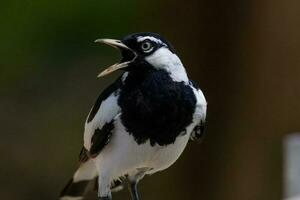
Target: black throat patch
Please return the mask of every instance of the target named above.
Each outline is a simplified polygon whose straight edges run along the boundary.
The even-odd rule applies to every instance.
[[[175,142],[177,136],[181,134],[192,121],[196,103],[196,98],[191,88],[182,82],[174,82],[166,71],[162,70],[154,70],[149,69],[146,71],[139,70],[130,72],[122,88],[118,102],[122,110],[121,120],[129,133],[133,135],[137,143],[140,144],[144,143],[149,139],[152,146],[156,144],[161,145],[167,145]]]

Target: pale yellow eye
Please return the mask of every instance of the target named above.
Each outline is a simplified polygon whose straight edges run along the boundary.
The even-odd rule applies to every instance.
[[[153,47],[151,43],[152,42],[146,41],[142,43],[141,47],[143,51],[147,53],[151,51],[152,51]]]

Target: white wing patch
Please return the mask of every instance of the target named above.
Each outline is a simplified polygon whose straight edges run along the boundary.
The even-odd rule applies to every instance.
[[[90,149],[91,145],[91,139],[94,133],[95,129],[99,128],[101,129],[105,123],[107,123],[111,122],[120,111],[120,107],[118,105],[119,90],[113,92],[110,96],[101,103],[100,107],[92,121],[88,122],[87,121],[85,125],[84,136],[84,147],[88,150]]]
[[[189,86],[192,88],[196,98],[196,108],[193,117],[193,122],[195,125],[196,126],[200,124],[205,122],[207,109],[207,103],[205,98],[204,95],[200,89],[197,89],[191,85]],[[191,135],[191,136],[192,141],[195,137],[195,130],[194,130]]]
[[[206,116],[207,107],[207,103],[205,98],[204,95],[200,89],[195,89],[197,88],[192,87],[195,95],[196,97],[197,102],[196,105],[196,109],[194,115],[197,115],[201,120],[205,120]]]

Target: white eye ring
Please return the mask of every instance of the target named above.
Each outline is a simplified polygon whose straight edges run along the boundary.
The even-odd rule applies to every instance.
[[[152,51],[153,49],[153,47],[151,43],[152,42],[146,41],[142,43],[141,47],[144,52],[148,53]]]

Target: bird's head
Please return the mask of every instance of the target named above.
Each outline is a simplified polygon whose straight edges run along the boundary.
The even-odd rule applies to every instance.
[[[168,71],[170,67],[178,65],[182,66],[180,59],[176,55],[172,46],[164,39],[160,35],[153,33],[135,33],[127,36],[120,40],[112,39],[98,39],[94,42],[103,43],[109,45],[120,50],[122,57],[121,61],[109,67],[100,73],[97,77],[101,77],[121,69],[126,71],[139,70],[143,68],[165,69]]]

